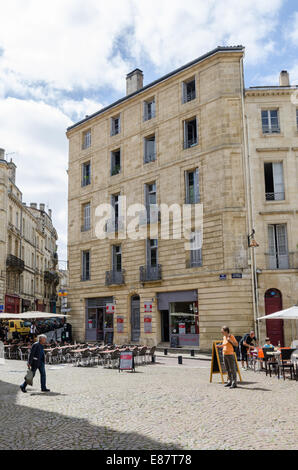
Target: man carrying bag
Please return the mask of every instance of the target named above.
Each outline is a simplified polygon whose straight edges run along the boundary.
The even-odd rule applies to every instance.
[[[31,385],[33,384],[33,379],[38,368],[40,373],[41,387],[41,392],[49,392],[50,390],[46,388],[46,384],[45,361],[45,355],[43,345],[46,343],[47,339],[46,335],[38,335],[38,341],[33,344],[28,361],[27,365],[29,370],[25,378],[25,381],[20,387],[23,393],[26,393],[26,388],[28,384]]]

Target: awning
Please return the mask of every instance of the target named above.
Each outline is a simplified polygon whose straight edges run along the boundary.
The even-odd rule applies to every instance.
[[[268,315],[258,318],[258,320],[262,320],[279,319],[287,319],[294,320],[298,319],[298,306],[294,306],[292,307],[287,309]]]
[[[0,313],[0,320],[5,319],[24,319],[22,320],[29,319],[33,319],[54,318],[60,318],[69,317],[69,315],[61,314],[57,314],[45,312],[33,311],[21,313],[18,314],[16,313]]]

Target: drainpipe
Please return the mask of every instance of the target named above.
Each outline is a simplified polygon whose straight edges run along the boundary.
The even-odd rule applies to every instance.
[[[243,134],[244,142],[244,160],[245,180],[247,204],[248,213],[247,218],[248,228],[250,234],[254,227],[254,213],[252,191],[252,180],[250,163],[249,142],[249,131],[246,113],[245,112],[245,94],[244,77],[243,56],[240,60],[241,93],[242,107]],[[251,276],[253,296],[253,305],[254,323],[255,331],[257,331],[257,336],[259,339],[259,325],[257,319],[259,317],[258,296],[258,283],[256,269],[256,265],[255,248],[251,248],[252,251],[251,256]]]

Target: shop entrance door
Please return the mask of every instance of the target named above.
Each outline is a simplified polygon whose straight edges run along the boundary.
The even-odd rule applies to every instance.
[[[284,344],[284,329],[283,320],[279,319],[272,319],[266,321],[266,333],[270,340],[273,345],[277,346],[279,342],[283,348]],[[271,289],[266,292],[265,297],[265,311],[266,315],[268,315],[282,310],[282,297],[281,292],[276,289]]]
[[[140,335],[140,297],[138,296],[133,296],[131,300],[131,341],[135,342],[139,341]]]
[[[170,336],[169,327],[170,329],[169,320],[169,311],[167,310],[163,311],[161,311],[161,319],[162,337],[162,341],[165,342],[169,342],[170,340]]]
[[[102,308],[90,308],[89,307],[87,316],[86,335],[86,340],[89,341],[103,341],[104,331],[103,327],[104,323],[104,309]]]

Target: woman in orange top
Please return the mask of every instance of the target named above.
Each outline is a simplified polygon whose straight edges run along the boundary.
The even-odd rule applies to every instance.
[[[216,347],[223,349],[223,354],[224,362],[228,375],[228,381],[225,387],[236,388],[237,386],[237,370],[234,352],[234,347],[238,347],[238,343],[234,336],[230,334],[229,327],[223,326],[221,331],[223,335],[223,340],[222,344]]]

